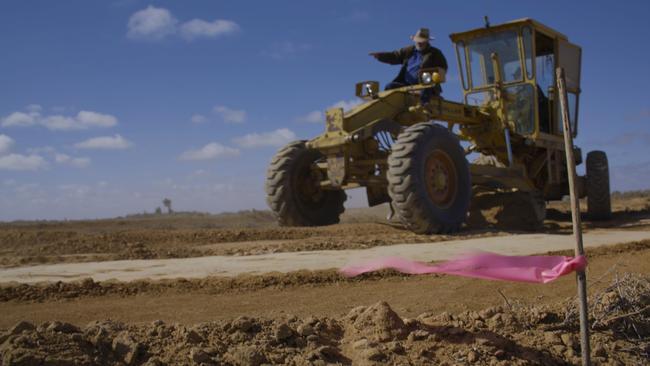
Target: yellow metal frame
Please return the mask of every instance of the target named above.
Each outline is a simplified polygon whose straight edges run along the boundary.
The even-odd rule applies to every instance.
[[[363,186],[376,188],[387,186],[385,174],[387,165],[388,152],[381,150],[373,137],[376,130],[383,130],[393,124],[398,128],[432,120],[447,122],[450,129],[459,124],[458,137],[472,144],[472,150],[496,156],[503,163],[508,163],[504,133],[508,129],[512,130],[515,121],[509,121],[502,92],[512,85],[530,85],[534,91],[532,105],[534,112],[534,131],[524,135],[515,134],[510,137],[513,146],[514,160],[512,165],[506,168],[471,166],[474,183],[500,182],[503,186],[529,191],[542,189],[550,192],[549,183],[558,184],[554,179],[561,168],[557,153],[564,150],[562,136],[540,132],[539,108],[537,95],[536,34],[540,32],[554,39],[555,61],[557,65],[558,40],[569,41],[565,35],[529,18],[525,18],[487,28],[481,28],[449,35],[454,44],[460,71],[465,104],[434,97],[427,105],[419,105],[420,91],[433,85],[416,85],[382,92],[363,98],[368,101],[345,112],[339,108],[327,110],[326,132],[307,142],[307,147],[320,150],[326,158],[316,166],[329,178],[320,183],[324,188],[345,189]],[[495,68],[495,83],[474,89],[471,64],[469,58],[469,43],[476,38],[508,30],[516,30],[519,60],[522,74],[521,80],[506,83],[502,83],[500,62],[495,54],[490,60]],[[496,96],[495,100],[480,106],[467,105],[468,97],[471,93],[493,91]],[[527,26],[531,29],[531,56],[532,78],[528,77],[522,29]],[[534,176],[544,173],[549,175],[545,187],[540,187]],[[481,60],[484,69],[487,60]],[[555,119],[555,110],[549,112]],[[395,139],[398,133],[390,132]],[[463,45],[462,51],[458,45],[461,41]],[[465,70],[460,58],[465,61]]]

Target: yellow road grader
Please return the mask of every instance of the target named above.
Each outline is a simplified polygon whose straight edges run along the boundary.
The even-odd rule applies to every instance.
[[[569,42],[566,36],[532,19],[523,19],[449,35],[455,47],[465,102],[460,103],[433,96],[426,104],[420,101],[421,91],[446,81],[445,69],[422,70],[418,84],[381,92],[377,81],[366,81],[356,84],[356,95],[365,101],[348,111],[338,108],[327,109],[325,132],[309,141],[292,142],[277,152],[268,168],[266,184],[267,201],[282,226],[312,226],[338,223],[347,196],[344,190],[365,187],[370,207],[389,201],[405,227],[417,233],[446,233],[458,230],[467,217],[473,188],[524,192],[536,209],[537,219],[544,220],[546,201],[560,199],[569,193],[558,89],[555,80],[555,67],[564,67],[572,136],[577,136],[580,86],[581,48]],[[587,197],[588,213],[592,219],[607,219],[611,212],[607,155],[601,151],[591,151],[586,158],[586,176],[577,177],[579,197]],[[576,165],[582,163],[581,150],[575,148]],[[470,165],[466,157],[477,155],[478,159]]]

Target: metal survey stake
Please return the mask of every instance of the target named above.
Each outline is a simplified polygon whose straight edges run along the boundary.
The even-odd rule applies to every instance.
[[[569,182],[573,229],[576,241],[575,255],[578,256],[584,255],[584,251],[582,239],[580,208],[577,192],[576,182],[576,172],[573,143],[568,106],[568,101],[565,83],[564,68],[557,67],[556,74],[562,116],[568,178]],[[586,281],[585,270],[577,270],[576,275],[578,290],[580,317],[581,347],[582,364],[585,366],[591,365],[590,358],[589,332]]]

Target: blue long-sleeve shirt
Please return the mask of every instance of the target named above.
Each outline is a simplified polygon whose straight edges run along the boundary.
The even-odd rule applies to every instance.
[[[418,73],[422,62],[422,56],[421,52],[415,49],[413,53],[409,59],[406,66],[406,72],[404,76],[406,84],[411,85],[419,83],[419,77]]]

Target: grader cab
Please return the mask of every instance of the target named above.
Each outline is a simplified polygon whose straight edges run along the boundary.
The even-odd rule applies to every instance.
[[[464,100],[461,104],[434,95],[425,104],[419,99],[422,91],[445,81],[445,69],[422,70],[419,84],[381,92],[377,81],[364,81],[356,85],[356,92],[365,102],[348,111],[337,108],[327,110],[325,132],[310,141],[296,141],[281,149],[272,160],[267,175],[267,201],[282,225],[303,226],[332,224],[338,222],[346,196],[343,190],[365,186],[370,206],[390,202],[406,227],[418,233],[436,233],[457,231],[466,219],[473,187],[480,186],[488,189],[525,192],[537,209],[538,219],[543,220],[546,201],[560,199],[569,192],[555,69],[560,66],[565,70],[571,128],[574,138],[577,134],[580,85],[581,49],[569,42],[566,36],[530,18],[449,35],[455,46]],[[586,175],[578,179],[579,194],[587,197],[589,213],[593,219],[604,219],[610,216],[609,177],[606,154],[595,150],[587,155]],[[575,149],[576,163],[582,162],[580,149]],[[478,154],[479,158],[471,165],[466,157]]]

